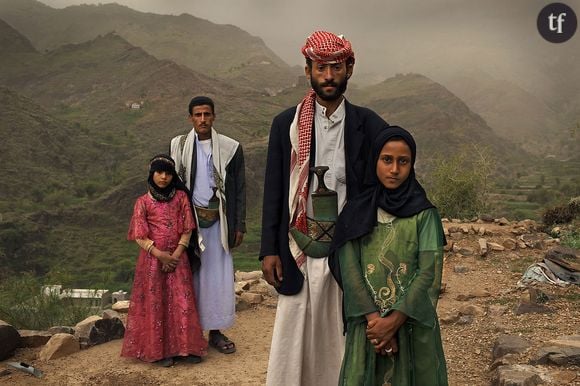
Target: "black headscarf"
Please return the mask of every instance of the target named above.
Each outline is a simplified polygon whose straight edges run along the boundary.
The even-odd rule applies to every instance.
[[[165,154],[158,154],[151,159],[149,168],[148,183],[149,191],[154,198],[158,201],[169,201],[174,197],[176,190],[183,190],[187,192],[187,188],[183,183],[176,172],[175,167],[175,161],[169,156]],[[161,171],[170,173],[174,176],[166,188],[161,188],[154,183],[153,176],[154,172],[163,172]]]
[[[368,171],[365,180],[368,188],[352,200],[348,200],[338,219],[330,250],[331,254],[348,241],[361,237],[372,232],[377,223],[377,208],[381,208],[387,212],[399,218],[410,217],[434,206],[427,198],[425,191],[416,179],[414,167],[416,156],[416,144],[411,134],[403,128],[396,126],[391,126],[378,134],[372,146],[371,158],[367,167]],[[411,170],[407,179],[396,189],[386,189],[376,175],[376,167],[383,145],[390,140],[404,140],[411,150]]]

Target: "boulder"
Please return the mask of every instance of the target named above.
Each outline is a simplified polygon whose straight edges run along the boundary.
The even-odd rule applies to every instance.
[[[20,336],[17,330],[11,325],[1,320],[0,321],[0,361],[10,358],[16,348],[19,346]]]
[[[43,346],[49,341],[53,334],[47,331],[25,330],[19,330],[20,338],[19,347],[26,348],[34,348]]]
[[[249,281],[258,280],[262,278],[262,272],[260,271],[244,272],[240,271],[236,271],[235,274],[235,280],[238,281]]]
[[[499,366],[493,376],[491,384],[494,386],[534,386],[544,384],[542,379],[537,373],[532,366],[526,365],[510,365],[508,366]]]
[[[531,346],[529,342],[523,338],[518,336],[510,335],[500,335],[496,340],[493,348],[492,355],[493,360],[494,360],[503,356],[510,353],[518,354],[524,352]]]
[[[249,292],[245,292],[240,295],[240,297],[250,305],[257,304],[261,303],[263,300],[263,298],[261,294]]]
[[[100,316],[92,315],[80,322],[75,326],[75,336],[78,338],[88,338],[89,336],[90,331],[95,324],[95,322],[102,319]]]
[[[111,308],[115,311],[119,312],[120,313],[127,313],[129,309],[130,303],[130,301],[129,300],[125,300],[123,301],[119,301],[113,304]]]
[[[66,356],[74,353],[80,351],[80,347],[78,339],[72,335],[68,334],[54,334],[47,343],[41,350],[39,354],[39,359],[43,361],[48,361],[54,359]]]
[[[54,326],[50,328],[49,327],[48,332],[52,335],[59,333],[65,333],[74,335],[76,333],[75,332],[74,328],[66,326]]]
[[[119,318],[112,318],[108,319],[102,319],[95,321],[94,325],[91,329],[89,333],[88,340],[88,345],[93,346],[99,344],[105,343],[112,340],[119,339],[123,338],[125,331],[124,326],[122,322]]]
[[[116,311],[111,309],[108,309],[103,311],[102,316],[103,319],[109,319],[120,318],[120,314]]]

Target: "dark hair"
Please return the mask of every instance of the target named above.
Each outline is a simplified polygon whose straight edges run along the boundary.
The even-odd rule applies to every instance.
[[[347,58],[345,62],[347,66],[348,67],[354,65],[354,57],[350,56],[352,57]],[[307,65],[309,69],[312,69],[312,59],[308,57],[305,58],[306,62],[306,66]]]
[[[193,107],[196,106],[209,105],[211,108],[212,112],[215,116],[214,104],[213,100],[210,98],[206,96],[197,96],[193,98],[192,98],[190,102],[188,107],[188,111],[190,116],[192,115]]]

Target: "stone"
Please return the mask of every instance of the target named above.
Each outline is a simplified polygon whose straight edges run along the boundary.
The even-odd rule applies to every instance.
[[[236,296],[236,307],[235,305],[236,312],[240,312],[246,310],[250,308],[250,304],[245,300],[240,297],[241,296]]]
[[[463,256],[471,256],[474,254],[474,250],[472,248],[466,247],[461,247],[458,252]]]
[[[474,318],[473,315],[461,315],[459,319],[456,323],[459,325],[465,325],[470,324],[472,323]]]
[[[463,222],[459,219],[451,219],[451,222],[457,224],[459,224]]]
[[[452,234],[450,233],[455,233],[460,232],[460,230],[458,226],[456,226],[452,225],[447,228],[449,233]]]
[[[547,345],[538,350],[538,357],[534,362],[538,364],[555,364],[561,366],[580,366],[580,335],[572,335],[568,336],[562,336],[548,342]]]
[[[239,295],[245,291],[249,290],[250,288],[250,282],[246,281],[236,281],[234,285],[235,285],[235,293]]]
[[[461,315],[458,311],[451,311],[439,316],[439,319],[441,324],[451,324],[456,322],[460,319]]]
[[[484,236],[486,233],[486,229],[483,227],[479,227],[478,231],[477,229],[477,234],[481,236]]]
[[[541,304],[548,302],[550,300],[548,296],[543,292],[537,288],[529,287],[526,292],[528,296],[528,300],[530,303]]]
[[[113,304],[111,308],[115,311],[119,312],[120,313],[127,313],[129,309],[130,303],[130,301],[129,300],[125,300],[123,301],[119,301]]]
[[[471,294],[469,293],[467,294],[458,294],[455,298],[456,300],[461,301],[467,301],[474,298],[475,297]]]
[[[549,314],[555,312],[549,308],[543,305],[524,301],[522,301],[513,311],[515,315],[518,315],[532,313]]]
[[[540,376],[535,372],[533,367],[528,365],[511,365],[507,366],[499,366],[496,370],[495,374],[493,375],[491,384],[494,386],[534,386],[544,384],[544,382]]]
[[[89,336],[90,331],[95,324],[95,322],[102,319],[100,316],[92,315],[80,322],[75,326],[75,336],[78,338],[88,338]]]
[[[502,245],[503,247],[509,250],[514,250],[516,247],[516,241],[510,238],[503,240]]]
[[[559,258],[573,261],[577,259],[580,260],[580,250],[562,246],[558,245],[550,249],[546,254],[546,258]]]
[[[235,274],[235,280],[238,281],[249,281],[258,280],[262,278],[262,272],[260,271],[244,272],[240,271],[236,271]]]
[[[520,249],[526,249],[527,247],[527,245],[521,240],[517,240],[516,243],[517,243],[517,247]]]
[[[11,357],[15,349],[19,346],[20,338],[19,332],[11,325],[1,320],[0,321],[0,362]]]
[[[513,365],[518,363],[518,358],[516,355],[512,354],[507,354],[495,360],[490,366],[490,370],[494,370],[500,366],[504,366]]]
[[[469,305],[464,305],[459,308],[459,312],[463,315],[480,316],[484,315],[485,314],[485,310],[481,307],[471,304]]]
[[[532,345],[526,340],[518,336],[504,334],[499,336],[496,340],[493,348],[492,355],[492,359],[494,360],[503,356],[510,353],[518,354],[526,351]]]
[[[245,292],[240,295],[242,299],[251,305],[258,304],[262,302],[263,301],[263,297],[261,294],[249,292]]]
[[[482,238],[479,238],[478,241],[479,248],[479,252],[480,256],[484,256],[488,254],[487,240]]]
[[[80,347],[78,339],[74,336],[69,334],[54,334],[47,343],[41,350],[39,354],[39,359],[43,361],[47,361],[55,359],[69,355],[74,353],[80,351]]]
[[[499,219],[498,220],[498,224],[501,226],[509,225],[510,223],[511,222],[504,217],[503,217]]]
[[[490,223],[494,222],[494,217],[490,215],[486,214],[483,214],[479,217],[482,221]]]
[[[120,291],[113,292],[111,296],[111,301],[113,304],[118,302],[128,300],[127,298],[128,296],[126,291],[118,290]]]
[[[260,279],[257,283],[251,286],[250,292],[256,293],[260,294],[264,296],[277,296],[277,292],[275,288],[262,279]]]
[[[447,244],[443,247],[444,251],[447,252],[452,251],[454,244],[455,243],[451,240],[447,240]]]
[[[102,316],[103,319],[109,319],[120,318],[120,314],[116,311],[111,309],[108,309],[103,311]]]
[[[539,364],[554,364],[560,366],[580,366],[580,348],[576,347],[547,346],[546,346],[539,349],[538,352],[538,356],[534,363]]]
[[[457,273],[465,273],[469,272],[469,268],[465,266],[456,265],[455,267],[454,265],[454,272]]]
[[[67,326],[54,326],[50,328],[49,327],[48,332],[52,335],[59,333],[65,333],[74,335],[75,331],[74,328]]]
[[[461,232],[465,234],[469,234],[470,232],[470,227],[465,225],[460,227]]]
[[[24,348],[34,348],[43,346],[49,341],[53,334],[47,331],[25,330],[19,330],[20,338],[19,347]]]
[[[463,236],[464,235],[460,232],[453,232],[452,234],[451,232],[449,236],[454,239],[461,239]]]
[[[99,344],[105,343],[112,340],[119,339],[123,338],[125,331],[124,326],[122,322],[119,318],[112,318],[108,319],[102,319],[95,321],[94,325],[91,329],[89,333],[88,340],[88,345],[93,346]]]
[[[499,244],[498,243],[488,242],[487,245],[490,250],[495,251],[504,251],[505,249],[506,248]]]

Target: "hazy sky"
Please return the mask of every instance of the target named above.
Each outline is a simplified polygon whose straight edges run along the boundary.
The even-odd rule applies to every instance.
[[[477,65],[491,69],[500,65],[505,73],[511,67],[520,67],[535,54],[534,50],[544,47],[552,53],[556,49],[565,50],[568,43],[556,47],[548,47],[550,43],[543,42],[536,29],[536,18],[540,10],[552,1],[538,0],[305,0],[117,0],[116,2],[140,11],[175,15],[186,13],[221,24],[233,24],[260,38],[287,63],[303,65],[303,59],[299,51],[307,35],[317,29],[326,29],[336,33],[343,33],[352,42],[357,60],[357,71],[378,73],[382,75],[390,75],[394,72],[405,72],[414,71],[426,73],[436,68],[443,68],[460,60],[464,67]],[[64,0],[40,0],[45,4],[58,8],[81,3],[107,3],[112,1]],[[580,16],[580,0],[567,0],[566,4],[570,5]],[[480,58],[476,56],[479,51],[486,53]],[[580,40],[580,32],[576,33],[575,39]]]

